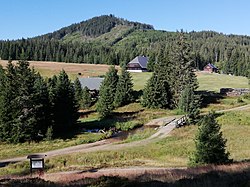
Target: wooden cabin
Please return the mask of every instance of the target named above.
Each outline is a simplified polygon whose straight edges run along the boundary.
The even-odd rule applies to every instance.
[[[208,64],[204,67],[203,71],[213,73],[217,73],[218,72],[218,68],[214,65],[210,63]]]
[[[127,71],[132,72],[147,72],[147,65],[148,61],[147,57],[142,56],[138,56],[135,58],[127,64]]]

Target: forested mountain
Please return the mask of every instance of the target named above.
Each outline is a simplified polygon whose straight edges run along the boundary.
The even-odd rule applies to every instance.
[[[136,22],[132,22],[110,15],[97,17],[75,24],[63,28],[55,32],[32,38],[9,41],[0,41],[0,59],[21,59],[47,61],[56,61],[82,63],[109,64],[122,64],[127,63],[137,55],[145,55],[149,57],[151,63],[158,62],[158,57],[163,50],[165,57],[167,57],[171,47],[177,36],[176,32],[159,31],[154,30],[153,26]],[[219,67],[223,72],[239,75],[248,75],[250,67],[250,36],[228,35],[210,31],[197,32],[193,31],[185,34],[191,46],[195,67],[201,69],[208,63],[213,63]]]

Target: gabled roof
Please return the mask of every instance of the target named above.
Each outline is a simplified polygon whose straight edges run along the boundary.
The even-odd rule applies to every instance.
[[[210,63],[206,65],[209,66],[214,69],[218,69],[216,66]]]
[[[81,85],[83,89],[86,85],[89,89],[90,90],[99,90],[102,82],[104,79],[105,78],[95,77],[92,77],[88,78],[79,78],[79,80],[81,84]]]
[[[147,68],[147,65],[148,61],[147,57],[141,56],[137,56],[137,57],[133,59],[133,60],[128,63],[129,64],[134,63],[138,63],[141,67],[142,68]]]

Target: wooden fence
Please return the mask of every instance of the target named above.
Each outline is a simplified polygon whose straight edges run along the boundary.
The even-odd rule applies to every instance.
[[[175,124],[176,122],[175,126],[176,125],[177,128],[183,126],[187,124],[187,119],[188,119],[186,115],[182,116],[180,119],[176,120]]]

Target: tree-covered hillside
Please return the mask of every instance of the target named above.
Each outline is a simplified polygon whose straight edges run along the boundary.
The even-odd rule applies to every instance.
[[[132,22],[110,15],[106,15],[92,18],[86,21],[68,26],[52,33],[32,38],[9,41],[0,41],[0,59],[20,59],[46,61],[52,61],[101,64],[123,64],[127,63],[137,55],[145,55],[149,57],[150,62],[154,63],[158,61],[158,57],[163,50],[165,57],[167,57],[171,47],[177,36],[176,32],[159,31],[154,30],[153,26],[136,22]],[[228,35],[211,31],[207,31],[197,32],[193,31],[185,34],[190,43],[195,67],[201,69],[208,63],[213,63],[219,67],[223,72],[227,73],[248,76],[250,67],[250,36]]]

